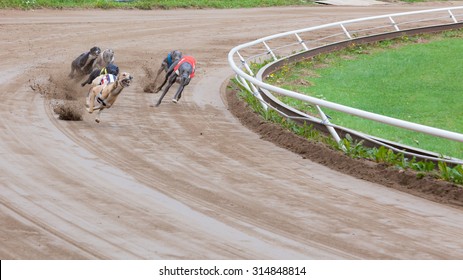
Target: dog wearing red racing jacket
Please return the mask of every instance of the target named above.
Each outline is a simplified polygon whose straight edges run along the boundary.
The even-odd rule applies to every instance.
[[[171,66],[168,70],[163,83],[157,88],[155,92],[159,92],[168,80],[168,83],[161,96],[155,106],[157,107],[161,104],[162,100],[170,88],[175,82],[179,83],[179,87],[172,100],[175,104],[180,100],[183,91],[195,74],[196,61],[194,57],[190,56],[185,56],[171,65]]]

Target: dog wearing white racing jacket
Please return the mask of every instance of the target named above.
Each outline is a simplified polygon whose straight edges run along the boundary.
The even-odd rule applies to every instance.
[[[101,111],[105,109],[110,108],[115,102],[119,96],[122,91],[131,84],[133,77],[130,73],[123,72],[116,77],[112,74],[102,75],[96,78],[92,83],[92,87],[90,90],[87,101],[87,109],[89,113],[93,113],[94,110],[98,111],[95,120],[98,124],[100,120]]]

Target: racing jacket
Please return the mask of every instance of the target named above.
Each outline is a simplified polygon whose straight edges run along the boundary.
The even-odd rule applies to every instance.
[[[196,61],[194,57],[190,56],[184,56],[177,64],[174,68],[174,72],[178,74],[176,75],[179,75],[178,68],[179,70],[180,65],[186,62],[187,62],[191,65],[192,65],[193,70],[189,77],[190,79],[194,77],[195,71],[195,67]]]

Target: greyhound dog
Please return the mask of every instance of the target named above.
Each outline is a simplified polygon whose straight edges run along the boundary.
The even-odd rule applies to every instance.
[[[98,77],[99,76],[109,74],[116,76],[119,74],[119,70],[118,66],[112,63],[109,63],[107,66],[100,69],[94,69],[90,74],[86,81],[85,81],[80,85],[83,87],[88,84],[92,84],[92,81]]]
[[[169,68],[171,67],[173,63],[182,58],[182,52],[178,50],[174,50],[170,52],[169,52],[162,62],[160,67],[158,70],[154,79],[153,85],[155,86],[157,83],[158,78],[161,72],[163,72],[163,71],[167,73]]]
[[[98,111],[95,120],[98,124],[100,121],[100,117],[102,110],[109,108],[113,105],[124,88],[129,87],[133,78],[130,73],[124,72],[116,77],[112,74],[104,75],[108,77],[107,81],[100,85],[94,86],[89,93],[88,104],[87,112],[92,113],[96,110]],[[98,103],[95,107],[95,100]]]
[[[194,78],[196,61],[194,57],[190,56],[185,56],[172,64],[168,70],[166,75],[164,81],[161,86],[157,88],[155,92],[159,92],[166,83],[168,81],[169,81],[161,96],[155,106],[157,107],[161,104],[162,100],[172,85],[176,82],[180,84],[178,89],[172,100],[176,104],[180,99],[185,86],[187,86],[192,78]]]
[[[160,68],[159,69],[156,77],[163,71],[165,71],[167,74],[168,69],[172,66],[172,64],[183,57],[182,52],[178,50],[175,50],[168,53],[166,58],[163,61]]]
[[[94,61],[93,64],[93,70],[98,69],[100,69],[107,66],[111,63],[113,63],[115,58],[114,53],[115,52],[111,49],[104,49],[106,50],[102,51]]]
[[[94,88],[98,86],[103,86],[103,87],[109,84],[109,83],[113,83],[116,81],[117,77],[117,75],[111,74],[103,74],[96,77],[96,78],[91,81],[91,85],[88,92],[86,96],[86,105],[88,108],[90,101],[90,96],[93,89]]]
[[[73,61],[71,65],[71,71],[69,74],[69,78],[74,78],[76,73],[80,76],[88,74],[92,71],[93,64],[96,59],[101,52],[100,48],[95,46],[91,48],[88,52],[84,52]]]

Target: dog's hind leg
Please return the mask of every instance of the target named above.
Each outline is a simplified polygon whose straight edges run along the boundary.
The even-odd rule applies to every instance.
[[[75,78],[76,72],[77,72],[79,68],[79,63],[81,55],[80,57],[79,55],[79,57],[72,61],[71,66],[71,70],[68,76],[72,79]]]
[[[178,63],[179,61],[177,60],[169,67],[165,76],[165,78],[163,82],[155,91],[155,93],[159,92],[166,83],[171,76],[173,75],[175,67]]]
[[[91,88],[87,93],[85,101],[85,104],[86,108],[89,108],[90,104],[90,96]]]
[[[153,85],[156,86],[157,82],[158,79],[160,74],[165,70],[164,66],[161,66],[158,70],[154,79]],[[161,88],[162,88],[161,86],[159,89],[158,92],[160,89]]]
[[[87,80],[82,83],[81,84],[82,88],[83,87],[88,84],[91,84],[94,79],[100,75],[101,70],[100,69],[96,69],[92,71],[87,79]]]
[[[159,92],[166,83],[168,81],[170,73],[167,73],[163,82],[160,86],[155,89],[155,93]]]
[[[89,113],[93,113],[94,109],[95,109],[94,107],[95,103],[95,99],[98,93],[98,89],[99,90],[103,88],[100,86],[98,86],[93,88],[89,91],[88,98],[88,109],[87,109]]]

